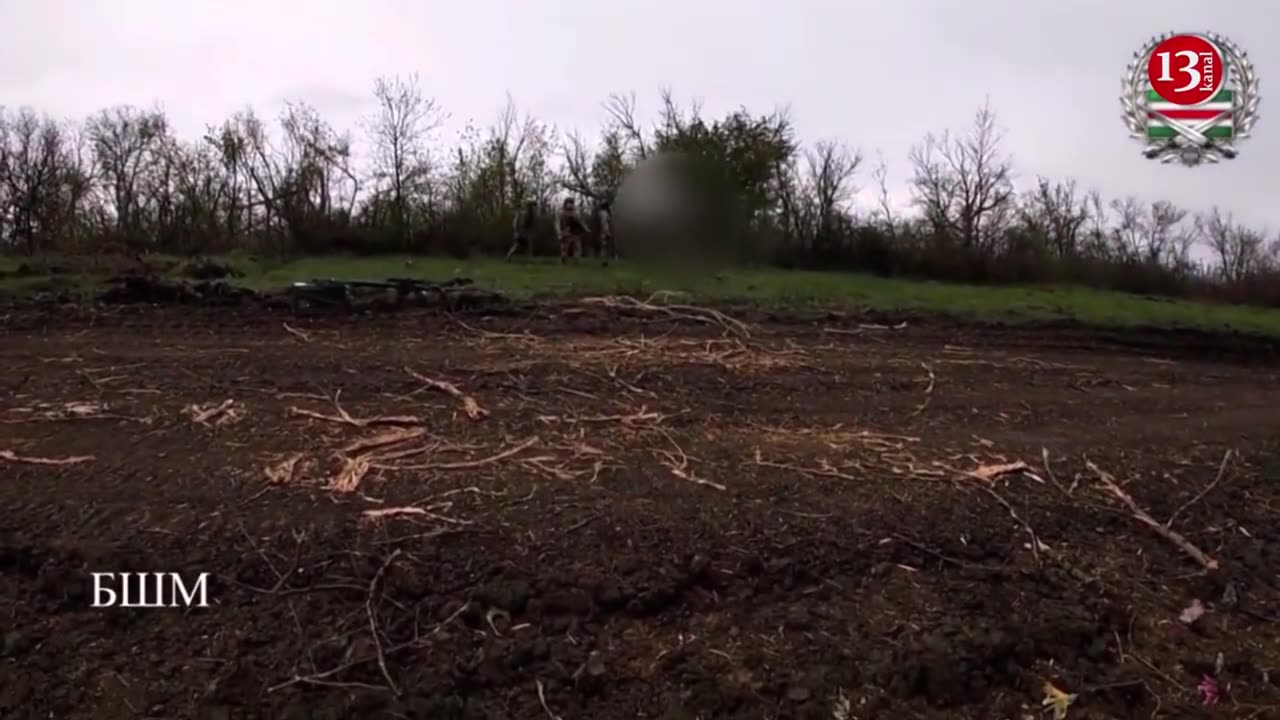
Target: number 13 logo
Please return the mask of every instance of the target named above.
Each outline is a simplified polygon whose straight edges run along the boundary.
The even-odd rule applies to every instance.
[[[1199,105],[1212,99],[1223,86],[1226,76],[1222,55],[1218,48],[1206,38],[1189,34],[1175,36],[1160,43],[1151,54],[1148,66],[1148,79],[1153,90],[1167,102],[1188,106]]]

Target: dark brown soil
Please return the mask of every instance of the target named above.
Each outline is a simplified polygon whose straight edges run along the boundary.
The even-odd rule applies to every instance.
[[[1038,718],[1046,680],[1077,696],[1069,718],[1280,717],[1280,363],[1266,342],[1161,333],[1105,334],[1078,328],[988,328],[910,323],[903,329],[860,328],[849,321],[756,322],[744,340],[716,325],[624,318],[590,306],[458,319],[420,311],[347,317],[299,317],[255,308],[127,308],[90,312],[13,309],[0,323],[0,508],[0,718],[564,718]],[[90,571],[212,572],[209,609],[92,609]],[[1113,475],[1138,504],[1222,565],[1210,573],[1107,494],[1086,460]],[[408,372],[453,383],[489,414],[470,419],[458,399]],[[368,470],[350,493],[328,486],[345,467]],[[1030,467],[983,482],[980,468],[1017,460]],[[1205,709],[1196,689],[1206,675],[1216,677],[1218,705]],[[292,456],[293,473],[269,482],[265,470]],[[1178,617],[1196,599],[1208,610],[1190,626]],[[404,416],[397,425],[356,425],[379,416]],[[387,443],[370,451],[350,444],[373,436]],[[410,513],[368,518],[364,511],[408,508]],[[231,401],[201,424],[192,415]],[[88,455],[75,465],[30,464]]]

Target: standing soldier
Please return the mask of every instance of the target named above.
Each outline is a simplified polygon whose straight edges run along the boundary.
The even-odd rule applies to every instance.
[[[523,207],[516,213],[513,223],[513,240],[505,259],[509,262],[515,254],[523,248],[527,252],[531,252],[532,247],[531,240],[532,231],[536,218],[536,202],[531,200],[524,203]]]
[[[611,258],[617,258],[612,223],[611,204],[607,199],[600,203],[597,212],[597,228],[599,237],[598,244],[599,255],[602,259],[602,265],[607,267]]]
[[[556,233],[559,241],[561,264],[566,263],[570,257],[575,258],[581,256],[581,238],[585,231],[585,227],[577,212],[574,198],[568,197],[563,200],[562,206],[557,212],[555,218]]]

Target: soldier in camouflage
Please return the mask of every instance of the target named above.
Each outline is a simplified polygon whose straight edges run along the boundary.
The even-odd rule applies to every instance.
[[[611,204],[608,200],[604,200],[598,205],[597,214],[598,251],[604,266],[608,266],[611,259],[616,259],[616,247],[614,239],[612,219]]]
[[[564,199],[562,206],[555,215],[555,227],[560,249],[560,260],[562,264],[568,262],[569,258],[578,258],[581,254],[581,241],[586,229],[577,211],[574,198],[569,197]]]
[[[515,254],[523,249],[526,253],[531,252],[531,237],[536,217],[537,206],[535,201],[527,201],[516,214],[513,223],[513,240],[505,259],[509,262]]]

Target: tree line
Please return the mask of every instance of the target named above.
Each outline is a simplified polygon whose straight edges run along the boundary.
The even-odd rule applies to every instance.
[[[900,213],[889,200],[887,166],[836,140],[800,143],[787,112],[756,113],[743,108],[716,118],[661,93],[656,122],[641,122],[634,95],[607,98],[607,121],[596,134],[566,133],[521,112],[510,98],[489,127],[468,126],[458,141],[445,149],[438,141],[446,114],[413,77],[391,77],[374,82],[375,108],[356,131],[335,128],[306,103],[291,103],[273,120],[244,109],[194,138],[178,138],[161,109],[114,107],[77,122],[53,118],[30,108],[0,109],[0,245],[11,252],[212,254],[237,250],[276,255],[329,252],[498,253],[509,243],[512,218],[523,201],[535,200],[544,216],[534,239],[535,252],[554,253],[549,216],[559,195],[576,194],[588,206],[613,198],[627,173],[650,157],[672,152],[698,159],[699,179],[730,201],[720,241],[751,248],[738,256],[786,267],[841,269],[979,283],[1070,282],[1140,293],[1203,297],[1280,306],[1280,242],[1216,209],[1195,214],[1168,202],[1104,197],[1069,180],[1040,179],[1018,188],[993,110],[983,106],[965,131],[927,135],[908,153],[912,209]]]

